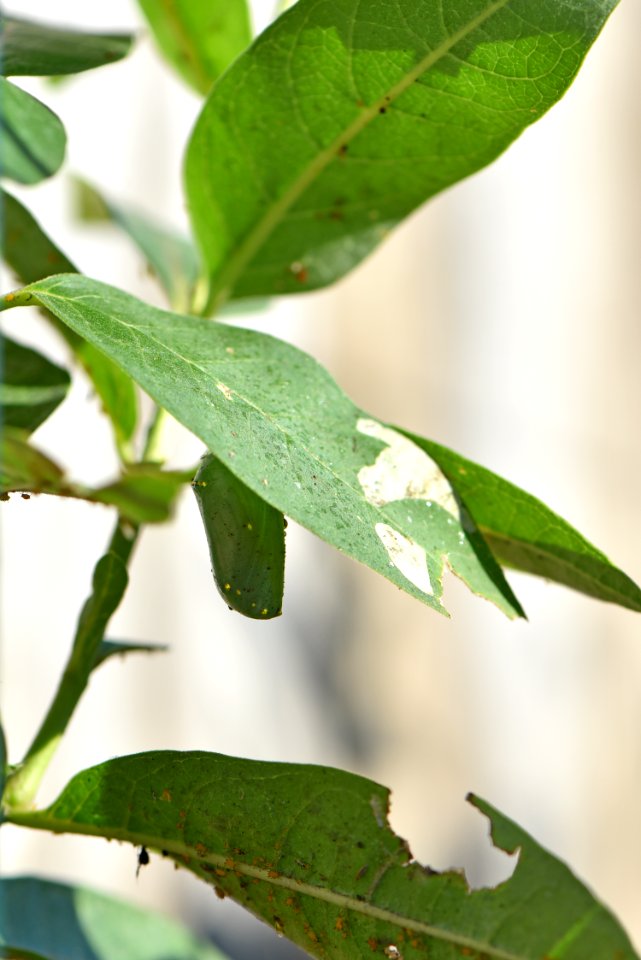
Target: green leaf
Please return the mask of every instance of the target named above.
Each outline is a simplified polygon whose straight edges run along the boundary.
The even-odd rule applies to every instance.
[[[401,432],[433,457],[453,486],[496,557],[503,565],[557,582],[603,601],[613,602],[636,611],[641,611],[641,589],[624,573],[566,522],[539,500],[486,469],[435,443],[407,431]]]
[[[11,947],[4,947],[0,945],[0,957],[3,960],[52,960],[52,957],[45,957],[41,954],[37,954],[31,951],[27,951]]]
[[[61,28],[15,17],[0,16],[0,71],[5,76],[25,75],[31,76],[72,74],[114,62],[123,58],[129,51],[133,37],[126,34],[95,34]]]
[[[401,434],[371,419],[350,401],[322,367],[300,350],[264,334],[157,310],[123,292],[81,276],[70,275],[47,279],[11,295],[10,305],[41,304],[119,363],[155,400],[194,433],[254,493],[331,544],[385,576],[406,592],[444,614],[441,579],[445,563],[479,595],[489,598],[510,617],[523,613],[492,554],[464,510],[460,509],[454,490],[434,462]]]
[[[30,283],[54,274],[76,272],[76,268],[51,240],[26,208],[11,195],[0,191],[3,219],[3,258],[23,283]],[[47,318],[63,337],[90,379],[114,430],[118,444],[125,449],[132,438],[137,424],[137,399],[134,385],[130,378],[98,350],[50,314],[46,313]]]
[[[82,498],[117,507],[121,516],[135,523],[163,523],[171,517],[177,496],[186,485],[191,482],[194,473],[193,469],[182,471],[169,471],[161,469],[160,465],[152,463],[130,464],[119,479],[113,483],[90,491],[90,496]]]
[[[191,302],[193,290],[198,280],[200,271],[197,252],[189,240],[158,224],[144,214],[117,204],[84,181],[75,179],[77,209],[81,218],[90,222],[110,220],[117,224],[130,238],[142,253],[166,293],[173,308],[179,310],[188,310]]]
[[[50,361],[41,354],[0,334],[0,417],[2,425],[18,427],[32,432],[52,413],[65,397],[70,383],[68,372]]]
[[[186,184],[189,209],[211,280],[210,306],[214,307],[229,297],[297,292],[324,286],[347,273],[389,233],[390,229],[430,197],[488,164],[562,96],[617,0],[537,0],[442,0],[438,4],[408,0],[301,0],[272,25],[217,83],[203,108],[186,152]]]
[[[155,653],[165,652],[169,649],[167,645],[153,644],[144,643],[136,641],[119,641],[103,640],[100,645],[97,652],[94,663],[94,669],[113,657],[118,656],[124,656],[128,654],[137,652],[150,654]]]
[[[7,177],[21,184],[34,184],[53,175],[63,163],[66,147],[66,134],[61,121],[51,110],[35,98],[0,76],[0,176]]]
[[[164,522],[170,518],[178,494],[193,477],[194,471],[164,471],[158,464],[144,463],[130,465],[116,481],[96,489],[69,480],[61,467],[31,444],[26,432],[17,428],[7,427],[0,438],[0,493],[5,497],[15,491],[68,497],[116,507],[121,518],[135,525]]]
[[[66,256],[45,233],[29,211],[10,193],[3,190],[0,194],[3,215],[2,226],[2,255],[4,260],[22,282],[30,283],[54,274],[76,272],[76,268]],[[72,333],[68,332],[66,336],[78,340]]]
[[[617,922],[566,867],[515,824],[481,800],[470,799],[490,820],[495,845],[508,853],[520,852],[513,876],[496,888],[472,891],[459,871],[436,873],[413,860],[407,845],[388,826],[389,791],[370,780],[331,768],[245,760],[198,752],[181,753],[166,751],[119,758],[79,773],[46,811],[9,813],[10,821],[37,829],[108,837],[162,851],[246,907],[315,956],[333,960],[380,957],[390,960],[445,960],[463,955],[477,960],[541,960],[544,956],[571,960],[633,960],[637,955]]]
[[[29,443],[29,437],[26,431],[11,427],[5,427],[0,434],[0,495],[6,500],[8,493],[13,491],[62,493],[67,489],[63,470],[49,458]]]
[[[270,619],[281,615],[284,583],[285,539],[285,519],[282,513],[274,508],[245,485],[217,458],[210,454],[204,457],[193,484],[208,542],[214,578],[219,591],[228,606],[246,616],[256,619]]]
[[[224,960],[224,956],[215,948],[198,941],[178,924],[160,915],[82,886],[72,886],[35,877],[22,876],[0,879],[0,897],[4,907],[0,943],[8,946],[4,956],[45,956],[49,960],[170,960]]]
[[[150,25],[159,48],[181,77],[199,93],[207,94],[216,79],[251,42],[251,30],[247,0],[139,0],[139,4]]]

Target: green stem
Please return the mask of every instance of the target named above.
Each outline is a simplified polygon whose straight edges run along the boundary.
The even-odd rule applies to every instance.
[[[94,574],[94,589],[85,603],[79,617],[72,648],[53,700],[22,762],[7,779],[4,795],[5,806],[10,809],[25,809],[32,805],[40,783],[54,755],[71,718],[87,686],[107,625],[123,594],[127,583],[126,569],[139,533],[139,528],[124,524],[119,517],[115,526],[106,555],[99,561]],[[105,563],[114,565],[113,572],[105,568]],[[98,572],[101,563],[104,573],[99,579]]]
[[[147,432],[143,458],[145,460],[163,464],[166,458],[163,450],[163,434],[167,421],[167,412],[164,408],[157,406],[155,410]]]
[[[129,524],[118,517],[106,554],[98,562],[94,571],[93,590],[81,610],[72,647],[54,698],[23,760],[7,777],[2,800],[5,809],[14,811],[27,809],[33,805],[38,788],[80,700],[86,688],[110,619],[117,608],[127,586],[127,567],[141,527]],[[156,405],[150,422],[141,459],[161,463],[165,460],[162,450],[162,434],[167,421],[167,412]],[[27,304],[32,296],[19,291],[0,298],[0,310]]]
[[[130,524],[118,517],[106,553],[99,561],[94,572],[93,590],[81,610],[71,651],[52,702],[23,760],[7,778],[3,799],[6,809],[27,809],[33,804],[38,788],[80,700],[86,688],[110,619],[117,608],[127,585],[127,567],[141,528]],[[142,459],[157,459],[161,443],[161,430],[166,421],[164,409],[156,407],[148,430]]]

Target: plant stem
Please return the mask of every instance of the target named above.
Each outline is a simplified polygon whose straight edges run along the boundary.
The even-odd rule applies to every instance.
[[[5,807],[12,809],[23,809],[31,806],[41,781],[54,755],[70,720],[87,686],[109,619],[117,606],[126,585],[126,569],[139,533],[139,528],[124,523],[118,517],[106,554],[99,563],[111,556],[115,556],[124,576],[121,591],[115,591],[117,603],[113,603],[114,592],[104,598],[99,595],[97,581],[94,573],[94,590],[85,603],[79,617],[71,651],[52,702],[22,762],[7,779],[4,795]]]
[[[2,802],[7,809],[25,809],[32,805],[43,777],[54,755],[72,716],[88,684],[108,623],[124,592],[127,581],[126,570],[141,528],[126,522],[118,516],[106,553],[99,562],[94,573],[93,589],[80,613],[71,651],[52,702],[23,760],[7,778]],[[161,432],[167,416],[162,408],[156,407],[147,433],[142,459],[160,460]],[[106,584],[97,582],[98,567],[110,557],[116,562],[115,579],[120,581],[100,595],[100,589]]]

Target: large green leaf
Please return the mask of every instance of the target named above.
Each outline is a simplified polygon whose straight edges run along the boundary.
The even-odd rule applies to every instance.
[[[441,577],[445,563],[478,594],[489,598],[511,617],[523,612],[480,534],[457,502],[455,491],[433,460],[399,433],[368,417],[343,394],[325,370],[308,355],[279,340],[260,333],[157,310],[116,289],[78,275],[65,275],[39,282],[3,298],[0,307],[24,304],[44,306],[116,361],[161,405],[203,440],[210,450],[256,494],[347,554],[368,565],[410,594],[443,613]]]
[[[0,76],[0,176],[9,178],[21,184],[34,184],[53,175],[63,163],[66,147],[66,135],[62,123],[54,113],[37,99]]]
[[[541,576],[599,599],[641,611],[641,589],[574,529],[539,500],[488,470],[435,443],[403,430],[405,435],[434,458],[457,491],[458,495],[494,553],[503,565]]]
[[[76,189],[76,207],[81,218],[90,222],[110,220],[119,226],[131,239],[142,253],[167,295],[173,309],[187,311],[190,306],[194,288],[199,277],[199,266],[197,254],[191,242],[142,213],[115,202],[84,181],[78,179],[74,181]]]
[[[29,283],[62,272],[75,272],[76,268],[45,233],[29,211],[14,196],[0,190],[0,204],[2,208],[2,257],[23,283]],[[118,444],[126,448],[134,433],[137,421],[137,399],[134,385],[131,379],[98,349],[76,334],[66,325],[49,313],[47,317],[63,337],[92,382],[106,415],[110,418]]]
[[[11,426],[33,431],[53,412],[66,396],[70,381],[67,371],[53,363],[41,354],[0,334],[0,425]]]
[[[187,83],[200,93],[207,94],[215,80],[252,40],[247,0],[139,0],[139,4],[151,27],[158,45],[167,59]]]
[[[198,941],[178,924],[164,917],[85,887],[68,885],[36,877],[21,876],[0,879],[0,900],[3,906],[3,915],[0,930],[0,949],[6,945],[5,957],[43,956],[50,960],[224,960],[223,955],[215,948]]]
[[[71,74],[108,64],[124,57],[129,51],[133,37],[127,34],[95,34],[55,27],[50,25],[14,17],[0,15],[0,71],[4,76],[27,75],[60,75]]]
[[[540,960],[553,957],[565,960],[633,960],[637,955],[616,920],[561,863],[512,822],[478,798],[471,801],[489,817],[496,847],[519,856],[513,876],[495,889],[470,890],[461,872],[436,873],[412,859],[407,843],[393,833],[387,822],[389,791],[370,780],[331,768],[251,761],[198,752],[167,752],[150,753],[113,760],[78,774],[50,807],[42,811],[8,812],[9,821],[40,829],[108,837],[162,851],[257,914],[313,955],[330,960],[370,960],[377,955],[392,960],[444,960],[464,956],[477,960]]]
[[[490,162],[561,97],[617,0],[536,0],[442,0],[438,3],[413,0],[301,0],[263,34],[215,86],[202,111],[187,149],[186,182],[190,212],[211,278],[210,305],[234,296],[304,291],[328,284],[345,274],[382,240],[391,228],[431,196]]]
[[[94,488],[71,481],[59,465],[30,443],[27,432],[7,425],[0,436],[0,494],[5,498],[12,492],[44,494],[73,498],[116,507],[121,518],[133,524],[158,523],[169,519],[179,493],[192,478],[195,470],[164,471],[158,463],[142,463],[129,465],[117,480],[100,487]]]

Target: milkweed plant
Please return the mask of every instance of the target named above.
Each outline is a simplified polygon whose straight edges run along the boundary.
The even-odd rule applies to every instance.
[[[565,865],[488,800],[469,794],[469,801],[488,821],[494,847],[517,856],[513,874],[497,886],[473,889],[459,870],[438,871],[416,861],[388,823],[389,790],[347,771],[302,763],[265,762],[200,751],[159,750],[117,757],[78,772],[50,805],[39,804],[37,792],[94,671],[115,656],[148,651],[147,644],[113,640],[109,624],[128,587],[130,559],[146,525],[166,522],[183,491],[200,513],[217,591],[234,615],[265,621],[282,614],[287,519],[297,523],[432,610],[426,616],[445,614],[441,581],[446,568],[511,619],[524,612],[504,573],[506,568],[522,571],[639,612],[641,589],[583,536],[534,496],[449,448],[359,408],[314,358],[286,341],[242,325],[243,310],[258,298],[297,297],[337,282],[360,264],[393,229],[428,199],[489,164],[563,96],[618,0],[298,0],[253,38],[246,0],[138,0],[157,51],[200,99],[199,113],[184,150],[184,193],[192,235],[184,238],[84,181],[75,182],[85,216],[112,220],[145,257],[167,301],[163,309],[81,273],[9,184],[34,185],[57,174],[65,159],[66,135],[62,120],[19,82],[22,77],[62,77],[114,64],[132,53],[133,36],[93,33],[2,14],[1,141],[3,258],[10,280],[2,296],[2,499],[43,494],[98,503],[114,517],[111,537],[96,567],[51,705],[32,703],[34,735],[23,757],[7,757],[2,737],[2,822],[23,829],[115,839],[137,848],[140,868],[160,854],[245,908],[312,956],[337,960],[436,960],[459,957],[511,960],[626,960],[638,957],[621,925]],[[223,956],[169,921],[92,889],[45,876],[9,876],[0,881],[0,953],[5,957],[182,960]],[[75,376],[88,378],[110,428],[120,475],[102,486],[80,485],[37,441],[37,430],[48,417],[64,417],[66,393]],[[203,458],[189,470],[168,469],[161,456],[169,415],[199,439]],[[20,307],[35,312],[67,346],[68,364],[61,366],[19,338]]]

